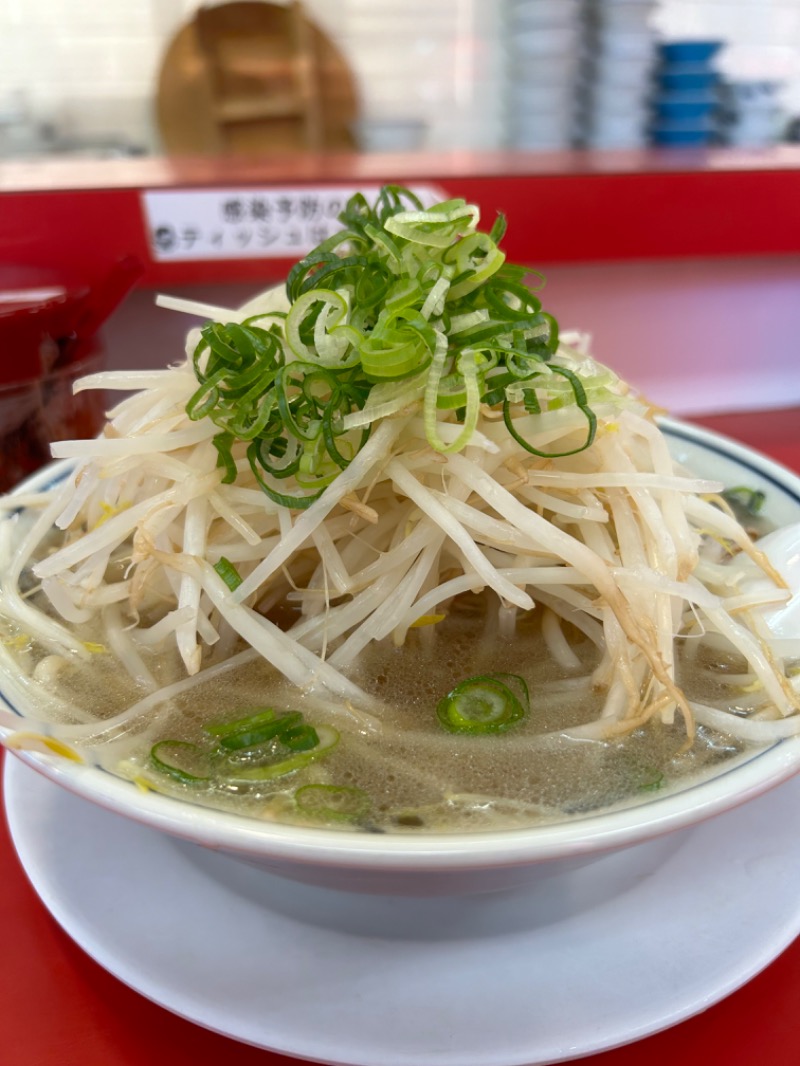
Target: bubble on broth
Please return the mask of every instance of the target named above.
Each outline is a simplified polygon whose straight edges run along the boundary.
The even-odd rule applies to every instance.
[[[402,648],[387,640],[367,646],[351,674],[355,681],[384,704],[378,736],[358,727],[357,717],[346,728],[336,716],[340,740],[325,757],[266,782],[218,781],[188,784],[155,772],[149,755],[155,743],[166,740],[195,745],[209,742],[204,728],[211,721],[233,719],[266,707],[300,711],[312,726],[334,722],[314,693],[294,690],[276,670],[260,659],[196,685],[165,702],[155,715],[91,748],[91,756],[107,768],[186,801],[271,820],[371,832],[412,833],[489,831],[551,823],[653,798],[656,793],[678,788],[746,750],[744,743],[700,726],[693,745],[687,748],[683,722],[666,725],[656,718],[625,736],[605,741],[575,739],[564,731],[596,718],[606,693],[591,684],[597,649],[582,639],[572,645],[582,661],[580,672],[562,669],[553,661],[542,636],[538,609],[520,618],[513,639],[501,636],[485,597],[465,596],[430,633],[412,629]],[[435,714],[438,701],[467,676],[510,673],[523,677],[530,691],[530,714],[506,734],[458,736],[443,730]],[[84,663],[70,662],[54,676],[57,695],[68,704],[88,710],[99,721],[109,719],[141,697],[141,691],[106,650]],[[297,790],[309,784],[364,793],[368,802],[357,818],[312,816],[296,802]],[[695,696],[713,697],[729,690],[720,678],[732,664],[721,661],[721,673],[703,657],[683,670],[682,685]],[[178,655],[144,651],[143,658],[162,686],[182,676]],[[102,632],[85,626],[81,638],[100,647]]]

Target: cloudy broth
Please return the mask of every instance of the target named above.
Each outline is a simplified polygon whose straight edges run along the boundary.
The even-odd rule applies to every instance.
[[[371,832],[417,833],[506,829],[558,821],[617,805],[635,803],[674,788],[744,750],[743,743],[701,728],[689,749],[681,719],[668,727],[656,719],[626,736],[604,742],[575,739],[563,731],[596,719],[606,693],[591,683],[597,651],[575,631],[573,648],[581,660],[580,670],[567,670],[554,663],[541,634],[540,609],[518,617],[512,638],[500,634],[496,599],[468,594],[459,598],[441,622],[410,631],[405,646],[395,647],[390,640],[368,646],[351,676],[381,703],[379,727],[373,731],[371,719],[352,708],[344,713],[310,692],[298,692],[262,659],[252,661],[175,695],[152,713],[122,730],[111,729],[87,750],[93,759],[143,785],[194,802],[265,819]],[[340,736],[325,757],[265,781],[177,780],[159,771],[150,754],[160,741],[178,742],[174,750],[182,759],[188,751],[191,777],[203,777],[192,766],[195,748],[209,748],[208,723],[232,721],[265,710],[300,711],[307,725],[333,727]],[[469,736],[445,732],[436,715],[437,702],[465,677],[509,672],[523,677],[530,691],[530,711],[525,719],[503,734]],[[88,709],[99,720],[108,720],[143,695],[109,653],[99,651],[84,665],[69,664],[54,674],[55,693],[69,705]],[[178,656],[142,652],[145,663],[162,685],[181,677]],[[323,786],[310,792],[345,798],[344,810],[311,810],[297,799],[307,785]],[[720,687],[705,661],[683,684],[701,692]],[[236,757],[255,766],[261,757],[258,749]],[[102,633],[85,631],[83,638],[100,646]]]

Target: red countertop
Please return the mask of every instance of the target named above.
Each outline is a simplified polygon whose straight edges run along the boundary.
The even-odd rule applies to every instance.
[[[54,921],[27,882],[4,825],[0,827],[0,911],[3,917],[3,955],[0,967],[0,1061],[7,1066],[192,1066],[207,1063],[223,1063],[227,1066],[277,1066],[298,1061],[245,1046],[209,1032],[164,1011],[110,976],[76,946]],[[654,1066],[676,1063],[687,1066],[723,1063],[727,1066],[796,1066],[800,1058],[800,939],[762,973],[723,1002],[669,1030],[632,1045],[581,1060],[590,1066]],[[800,472],[800,408],[779,411],[720,415],[694,420],[744,442]],[[753,904],[768,907],[768,899]]]
[[[284,277],[294,259],[239,258],[216,260],[162,261],[154,254],[141,200],[146,192],[284,188],[308,189],[314,186],[375,186],[383,183],[434,184],[445,196],[462,197],[481,206],[483,217],[491,220],[499,209],[507,215],[510,227],[502,246],[512,261],[527,263],[575,263],[733,256],[796,256],[800,250],[800,146],[788,145],[762,150],[705,149],[596,152],[465,152],[404,154],[254,157],[151,158],[118,160],[51,160],[0,162],[0,244],[7,264],[48,267],[91,283],[121,256],[135,255],[143,265],[142,285],[157,288],[228,281],[253,281]]]

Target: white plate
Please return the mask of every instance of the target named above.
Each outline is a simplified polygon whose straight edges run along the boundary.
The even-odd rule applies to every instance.
[[[781,952],[800,931],[800,840],[794,827],[800,810],[800,779],[702,825],[602,859],[590,867],[541,883],[536,890],[465,899],[407,900],[394,897],[363,897],[297,885],[120,818],[61,789],[19,761],[7,759],[4,796],[12,837],[31,883],[58,922],[96,961],[128,985],[176,1014],[243,1042],[306,1059],[351,1066],[515,1066],[560,1062],[636,1040],[701,1011],[745,983]]]

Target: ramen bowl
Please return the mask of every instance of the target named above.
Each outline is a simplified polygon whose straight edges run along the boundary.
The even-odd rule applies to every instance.
[[[761,748],[748,748],[700,778],[691,778],[614,807],[566,816],[563,821],[521,829],[454,833],[379,833],[278,824],[197,805],[141,788],[101,768],[33,750],[15,750],[15,755],[65,789],[121,817],[255,866],[280,877],[322,888],[400,896],[448,896],[506,891],[534,885],[616,851],[653,842],[669,833],[690,831],[694,825],[753,799],[791,777],[800,769],[800,737],[788,736]],[[674,457],[701,476],[713,475],[731,485],[745,484],[766,493],[769,516],[782,528],[800,522],[800,478],[767,459],[714,434],[676,422],[663,423]],[[7,744],[16,730],[23,730],[25,688],[8,672],[0,680],[3,704],[2,733]],[[796,534],[776,536],[772,561],[797,586],[800,538]],[[20,493],[45,487],[63,472],[63,464],[41,471],[18,489]],[[798,614],[783,610],[781,637],[795,638],[800,631]]]

